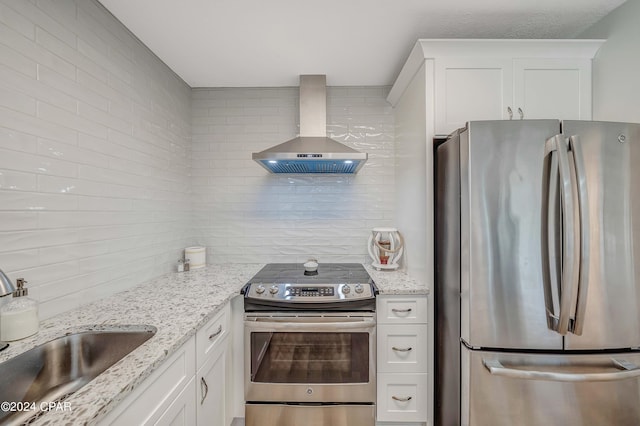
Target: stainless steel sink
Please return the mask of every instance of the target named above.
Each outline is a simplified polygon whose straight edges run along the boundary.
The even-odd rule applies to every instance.
[[[38,346],[0,364],[0,401],[22,403],[26,402],[34,403],[36,408],[43,402],[55,402],[76,391],[156,334],[157,328],[150,326],[126,326],[101,327],[97,330],[85,331],[65,335]],[[36,413],[32,410],[22,411],[2,411],[0,413],[0,425],[11,424],[21,424]]]

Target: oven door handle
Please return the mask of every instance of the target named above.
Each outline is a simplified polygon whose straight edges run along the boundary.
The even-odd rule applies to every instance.
[[[320,329],[325,329],[328,331],[336,332],[344,330],[348,330],[352,331],[357,329],[368,330],[374,328],[376,323],[374,318],[362,318],[352,321],[345,320],[340,317],[340,321],[323,321],[311,322],[295,318],[287,317],[289,318],[259,318],[249,321],[245,321],[246,325],[252,330],[271,331],[283,331],[292,332],[302,330],[310,330],[317,331]]]

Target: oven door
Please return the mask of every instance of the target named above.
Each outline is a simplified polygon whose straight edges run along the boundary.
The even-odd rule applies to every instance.
[[[346,403],[374,403],[376,394],[375,367],[375,344],[376,340],[375,313],[359,313],[351,315],[338,316],[308,315],[283,316],[262,314],[245,314],[245,398],[247,402]]]

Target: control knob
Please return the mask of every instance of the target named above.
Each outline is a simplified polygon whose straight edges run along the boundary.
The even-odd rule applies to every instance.
[[[269,288],[269,292],[273,295],[277,294],[279,290],[278,286],[274,285],[273,285]]]
[[[351,289],[350,290],[350,286],[345,284],[346,285],[343,285],[342,289],[342,293],[346,295],[350,293]]]
[[[363,293],[364,289],[364,288],[361,284],[357,284],[355,287],[355,292],[359,294]]]
[[[263,294],[265,291],[265,287],[261,284],[257,286],[255,291],[256,291],[257,294]]]

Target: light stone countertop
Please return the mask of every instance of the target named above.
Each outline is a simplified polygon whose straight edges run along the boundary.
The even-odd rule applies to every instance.
[[[364,264],[365,268],[376,284],[379,290],[381,295],[425,295],[429,294],[429,288],[428,286],[417,281],[403,271],[377,270],[370,265]]]
[[[134,288],[72,310],[42,322],[39,332],[34,336],[12,343],[8,349],[0,353],[0,363],[35,346],[71,332],[84,331],[111,325],[150,325],[157,328],[156,335],[66,399],[72,411],[49,412],[31,421],[32,425],[94,424],[120,402],[210,319],[229,301],[240,293],[240,289],[265,265],[261,264],[214,264],[202,269],[181,273],[169,273]],[[383,295],[392,294],[428,294],[429,288],[410,278],[405,272],[378,271],[365,265]]]

